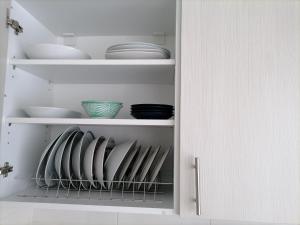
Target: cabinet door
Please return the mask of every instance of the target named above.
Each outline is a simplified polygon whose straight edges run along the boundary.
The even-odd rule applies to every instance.
[[[208,218],[286,223],[300,223],[300,217],[300,125],[300,1],[264,0],[259,1],[183,0],[182,9],[181,119],[180,174],[180,206],[181,214],[195,214],[195,184],[194,157],[199,157],[200,161],[200,197],[201,215]]]
[[[7,58],[8,38],[8,30],[6,26],[6,11],[11,5],[11,1],[9,0],[0,0],[0,118],[2,118],[4,96],[4,85],[6,70],[7,62]],[[0,166],[3,166],[5,160],[2,155],[1,156],[2,151],[0,151]],[[0,197],[3,190],[1,187],[3,185],[1,185],[3,178],[2,180],[0,176]],[[0,132],[1,134],[2,124],[2,119],[0,121]]]

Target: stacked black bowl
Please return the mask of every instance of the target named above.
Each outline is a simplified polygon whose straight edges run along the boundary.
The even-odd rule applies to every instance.
[[[172,105],[158,104],[134,104],[136,105],[131,105],[131,114],[134,118],[139,119],[168,119],[174,116],[173,109],[174,111],[174,107]]]

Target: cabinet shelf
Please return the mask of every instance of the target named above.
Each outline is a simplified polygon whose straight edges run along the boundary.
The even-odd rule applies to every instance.
[[[60,125],[96,125],[119,126],[148,126],[169,127],[173,127],[174,125],[174,120],[153,120],[131,119],[100,119],[78,118],[36,118],[16,117],[10,117],[6,119],[6,122],[10,124],[37,124]]]
[[[23,59],[11,59],[9,64],[17,68],[31,73],[37,76],[55,83],[138,83],[161,84],[174,84],[175,59],[144,60],[109,60],[103,59],[81,60],[60,60],[62,59],[55,60],[51,59],[47,60]]]

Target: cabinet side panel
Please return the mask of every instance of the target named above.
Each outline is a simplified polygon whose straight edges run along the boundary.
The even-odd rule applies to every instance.
[[[200,157],[200,171],[201,215],[212,218],[287,223],[299,223],[300,179],[299,157],[300,113],[300,46],[300,2],[296,1],[209,1],[188,0],[183,1],[182,34],[181,125],[181,214],[195,213],[195,193],[193,161],[195,156]]]

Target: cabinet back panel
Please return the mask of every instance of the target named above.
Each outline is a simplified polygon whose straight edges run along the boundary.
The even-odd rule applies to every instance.
[[[119,101],[123,103],[123,107],[117,116],[117,118],[132,118],[130,115],[130,105],[133,104],[150,103],[165,104],[169,104],[174,105],[174,86],[170,85],[148,85],[116,84],[58,84],[54,84],[52,89],[53,97],[53,102],[54,106],[61,107],[65,107],[73,109],[82,112],[86,117],[86,114],[83,109],[81,105],[81,100],[102,100]]]
[[[171,58],[175,58],[175,35],[168,35],[164,38],[160,38],[152,35],[145,36],[135,35],[128,36],[122,35],[117,35],[119,36],[113,35],[115,36],[79,36],[74,38],[74,45],[79,49],[90,54],[93,59],[105,59],[105,52],[107,48],[113,45],[130,42],[147,42],[151,43],[158,44],[170,50],[171,52]],[[58,37],[58,43],[64,44],[64,39],[61,37]]]
[[[72,4],[67,0],[54,1],[50,0],[37,1],[27,0],[17,0],[22,5],[33,15],[44,23],[52,31],[57,35],[64,33],[74,33],[78,35],[151,35],[155,32],[164,32],[167,34],[175,34],[175,28],[176,1],[172,0],[154,0],[150,1],[146,0],[112,0],[108,1],[102,0],[80,0],[72,1]]]

